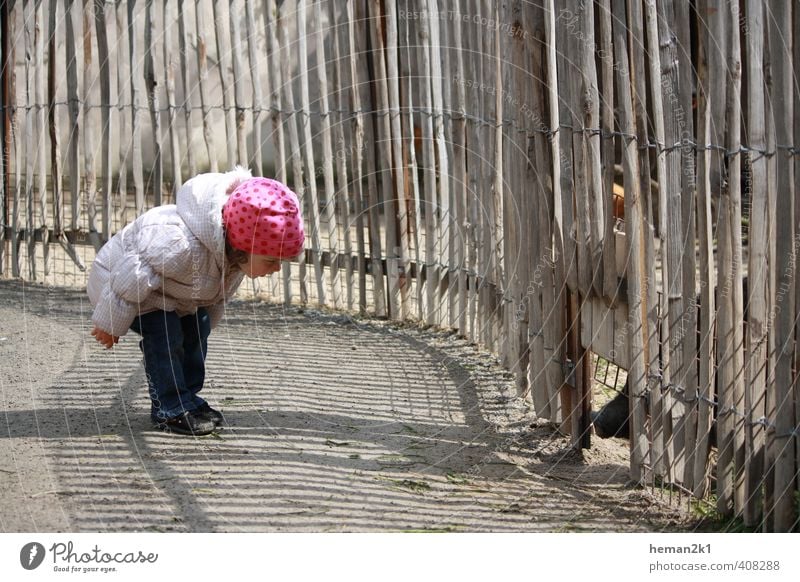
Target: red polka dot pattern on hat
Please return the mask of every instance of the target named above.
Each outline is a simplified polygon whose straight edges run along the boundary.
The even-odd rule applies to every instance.
[[[271,256],[277,258],[293,258],[302,252],[305,238],[299,202],[296,195],[286,186],[278,181],[258,176],[242,182],[231,194],[223,207],[223,221],[226,227],[228,242],[235,248],[246,252]]]

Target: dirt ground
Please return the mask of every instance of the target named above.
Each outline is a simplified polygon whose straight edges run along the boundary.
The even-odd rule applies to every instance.
[[[253,302],[233,302],[225,322],[211,334],[208,379],[203,395],[224,412],[228,425],[218,434],[197,438],[165,434],[151,428],[143,370],[135,335],[126,336],[112,352],[101,349],[89,334],[91,308],[84,293],[7,280],[0,281],[0,528],[4,532],[236,531],[241,532],[300,531],[686,531],[693,528],[691,517],[664,496],[628,485],[627,442],[594,440],[592,448],[577,454],[515,395],[510,376],[488,355],[455,336],[414,327]]]

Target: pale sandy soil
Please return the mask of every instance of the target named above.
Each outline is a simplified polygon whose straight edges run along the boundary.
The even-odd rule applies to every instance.
[[[137,343],[132,333],[113,352],[100,349],[89,335],[90,307],[84,293],[0,280],[0,531],[8,531],[500,531],[685,531],[693,528],[691,518],[664,497],[628,485],[627,446],[623,441],[594,441],[593,448],[578,454],[516,398],[510,378],[491,357],[458,337],[406,326],[252,302],[234,302],[226,322],[212,334],[206,398],[224,411],[229,426],[214,436],[190,438],[156,432],[148,422],[149,407]]]

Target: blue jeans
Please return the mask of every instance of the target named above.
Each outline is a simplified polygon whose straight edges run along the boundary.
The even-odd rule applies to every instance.
[[[184,412],[194,410],[206,403],[198,394],[204,384],[207,341],[210,331],[210,318],[205,308],[199,308],[195,314],[179,317],[176,313],[159,310],[137,316],[130,328],[142,337],[139,346],[144,356],[144,364],[152,404],[151,417],[156,422],[178,416]]]

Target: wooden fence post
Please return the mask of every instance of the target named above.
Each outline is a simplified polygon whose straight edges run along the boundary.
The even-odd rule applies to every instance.
[[[348,172],[348,164],[354,167],[357,162],[352,138],[349,142],[346,138],[346,105],[349,95],[349,88],[353,81],[348,74],[350,68],[345,66],[342,42],[345,36],[342,32],[341,14],[335,5],[331,5],[328,14],[333,25],[332,29],[333,39],[334,82],[336,98],[334,108],[336,108],[334,130],[336,149],[336,176],[338,185],[335,189],[332,202],[337,222],[337,238],[341,232],[343,242],[343,255],[345,259],[345,272],[344,283],[346,294],[344,305],[346,309],[353,310],[355,285],[354,277],[352,223],[350,209],[350,184]],[[336,266],[332,263],[331,268],[339,272],[339,262],[337,258]],[[335,284],[342,285],[340,281]],[[340,279],[342,275],[336,275]]]
[[[6,236],[6,228],[9,222],[10,192],[10,162],[11,136],[10,117],[11,113],[10,102],[10,78],[13,67],[9,64],[14,62],[9,56],[12,45],[10,34],[9,17],[9,2],[1,2],[0,7],[0,109],[2,133],[2,143],[0,143],[0,276],[5,276]]]
[[[669,416],[672,399],[667,389],[671,383],[670,359],[673,351],[669,347],[670,322],[669,318],[668,287],[673,266],[669,261],[670,256],[667,251],[669,237],[667,200],[668,186],[663,98],[660,83],[653,85],[655,79],[661,80],[661,59],[659,45],[658,26],[655,0],[646,0],[645,18],[652,96],[653,122],[657,154],[656,163],[659,189],[658,208],[658,229],[661,241],[660,252],[662,276],[662,288],[660,304],[659,335],[662,344],[660,374],[661,378],[660,386],[651,391],[650,412],[653,430],[654,447],[652,465],[656,476],[670,476],[672,464],[669,444],[672,432]]]
[[[116,57],[117,77],[116,81],[118,102],[115,114],[117,121],[117,132],[119,147],[117,159],[119,171],[117,175],[118,210],[116,217],[112,219],[112,224],[123,225],[127,223],[128,188],[128,175],[127,166],[131,143],[128,126],[128,118],[122,104],[130,99],[130,78],[129,69],[131,62],[128,54],[129,44],[126,38],[127,30],[126,7],[121,3],[117,3],[114,12],[116,23]]]
[[[24,68],[25,73],[24,121],[24,133],[22,155],[20,162],[20,169],[25,168],[24,181],[25,213],[24,228],[24,236],[28,269],[28,277],[36,279],[36,261],[34,227],[34,170],[37,148],[34,139],[35,128],[33,74],[30,59],[26,57]],[[28,2],[22,4],[24,46],[26,56],[34,53],[34,42],[32,3]]]
[[[600,59],[601,73],[599,99],[601,132],[602,188],[602,198],[600,202],[603,212],[602,271],[601,295],[605,298],[606,303],[613,306],[618,303],[619,287],[616,264],[616,245],[613,186],[615,169],[614,108],[615,103],[614,86],[614,72],[615,62],[613,58],[612,34],[612,19],[611,0],[601,0],[599,7],[599,30],[598,53],[604,56]]]
[[[100,233],[103,229],[101,224],[99,233],[97,222],[97,182],[95,158],[96,154],[94,137],[97,132],[97,118],[88,101],[88,96],[94,83],[94,52],[92,47],[93,27],[95,21],[94,12],[94,2],[90,0],[84,0],[82,13],[83,19],[82,35],[83,47],[83,74],[82,78],[83,104],[82,108],[84,131],[83,130],[84,184],[86,193],[89,239],[97,252],[103,243]]]
[[[794,344],[794,283],[798,242],[793,224],[795,185],[792,159],[785,146],[791,143],[794,119],[793,114],[791,50],[786,51],[786,43],[791,44],[791,4],[783,3],[773,7],[773,16],[769,21],[769,43],[772,75],[770,86],[770,94],[776,134],[776,189],[777,193],[776,256],[776,286],[775,309],[781,308],[776,318],[775,345],[776,359],[774,393],[768,417],[775,424],[769,434],[767,446],[767,464],[773,481],[771,504],[765,507],[771,531],[786,532],[796,524],[797,513],[793,495],[797,476],[794,464],[794,413],[791,396],[795,377],[792,369]]]
[[[768,330],[768,255],[767,160],[765,153],[755,153],[751,167],[751,193],[752,199],[748,235],[749,256],[748,271],[748,316],[745,377],[746,444],[744,523],[752,527],[758,523],[764,482],[765,427],[760,420],[766,418],[766,393]],[[765,86],[764,81],[764,0],[747,0],[747,25],[750,32],[747,36],[747,128],[746,141],[754,152],[766,152]]]
[[[437,201],[435,207],[440,217],[436,224],[436,260],[439,265],[448,260],[450,256],[450,170],[445,137],[444,104],[442,93],[442,47],[440,39],[438,0],[426,0],[430,27],[430,43],[431,77],[433,127],[435,144],[436,165],[439,175],[437,192],[428,194]],[[447,271],[452,265],[436,266],[438,272],[436,298],[436,325],[445,325],[447,306],[446,289],[441,286],[448,275]]]
[[[188,9],[185,4],[185,0],[178,0],[179,49],[181,77],[184,99],[182,104],[185,122],[186,152],[189,176],[194,176],[197,172],[197,168],[193,144],[192,134],[194,128],[192,118],[193,109],[192,98],[195,88],[190,88],[191,78],[189,64],[189,31],[187,27],[187,13]],[[193,6],[196,11],[202,9],[196,1]],[[198,29],[197,34],[198,45],[200,32]],[[252,4],[248,2],[248,7]]]
[[[200,0],[196,3],[195,23],[197,35],[198,88],[200,99],[200,105],[202,113],[204,142],[205,142],[208,155],[210,171],[215,172],[219,171],[214,133],[211,126],[211,114],[208,92],[208,60],[207,56],[208,46],[205,34],[204,1]],[[267,9],[269,13],[269,3]]]
[[[148,182],[153,190],[154,196],[154,206],[162,205],[163,181],[163,174],[161,112],[157,86],[159,82],[155,62],[155,43],[154,38],[159,38],[159,34],[156,28],[152,0],[147,0],[146,9],[144,43],[145,47],[144,78],[148,96],[148,101],[153,138],[153,166]]]
[[[310,215],[306,220],[310,219],[311,225],[310,237],[311,241],[311,253],[317,289],[317,300],[321,305],[326,305],[326,296],[323,267],[321,258],[322,254],[320,216],[320,208],[316,180],[316,171],[313,150],[312,133],[310,121],[310,108],[309,85],[306,15],[306,0],[299,0],[297,7],[297,23],[299,66],[299,73],[301,89],[301,107],[304,113],[300,119],[303,135],[302,148],[309,196],[306,207]]]
[[[172,30],[177,18],[170,19],[170,14],[175,14],[175,9],[169,10],[174,5],[168,0],[164,0],[163,9],[163,21],[164,31],[162,36],[165,84],[166,90],[169,138],[170,144],[170,154],[172,181],[172,189],[173,201],[177,196],[178,190],[182,184],[181,167],[181,158],[177,122],[176,86],[175,82],[176,72],[176,58],[181,55],[175,55],[174,46],[172,40]],[[187,151],[192,148],[187,144]]]
[[[395,185],[398,177],[394,175],[392,131],[390,113],[390,102],[386,62],[389,58],[386,47],[388,41],[380,1],[369,0],[367,13],[371,47],[375,111],[372,116],[374,134],[376,142],[374,150],[377,175],[380,179],[379,204],[383,211],[383,229],[384,233],[383,254],[386,258],[386,275],[388,286],[388,317],[399,318],[401,311],[402,296],[399,265],[402,260],[398,236],[398,217],[396,189]],[[380,229],[380,222],[371,227]],[[401,185],[403,178],[400,174],[399,178]],[[386,25],[390,21],[387,16]]]
[[[615,54],[615,60],[618,65],[616,77],[620,109],[619,126],[623,141],[622,165],[624,174],[626,239],[628,246],[627,260],[628,302],[629,309],[628,318],[630,361],[630,368],[628,376],[631,428],[630,448],[631,452],[630,477],[637,482],[644,482],[646,455],[648,451],[645,418],[646,413],[648,337],[647,298],[644,267],[644,219],[641,202],[640,182],[637,175],[639,165],[636,133],[634,123],[633,100],[631,95],[630,70],[628,63],[628,28],[620,16],[625,13],[624,0],[614,0],[613,6],[619,17],[612,22]]]
[[[132,168],[135,196],[135,212],[137,217],[145,211],[144,204],[145,197],[144,186],[141,133],[142,129],[140,112],[141,102],[139,86],[141,54],[137,34],[137,27],[136,0],[128,0],[128,17],[127,21],[130,61],[132,65],[130,72],[131,104],[131,132]]]
[[[11,59],[9,93],[11,147],[8,164],[13,166],[15,175],[12,192],[13,198],[10,205],[11,211],[10,221],[12,232],[11,239],[12,277],[21,277],[20,254],[21,237],[20,228],[20,219],[19,215],[20,209],[21,188],[23,183],[22,172],[24,167],[23,150],[25,141],[20,134],[18,105],[17,100],[16,46],[10,52]],[[10,0],[8,13],[9,17],[8,33],[13,42],[17,42],[16,12],[18,4]],[[20,9],[24,9],[24,4],[20,3]]]
[[[36,109],[36,142],[36,191],[38,199],[38,215],[35,225],[31,223],[30,227],[41,239],[41,246],[43,254],[43,272],[46,277],[49,273],[49,235],[47,215],[47,183],[46,164],[47,160],[46,135],[47,122],[46,116],[44,51],[46,32],[46,27],[44,22],[43,5],[41,0],[36,0],[34,8],[34,28],[35,32],[34,47],[34,60],[35,64],[34,81],[34,89]]]
[[[728,4],[730,22],[729,29],[729,43],[730,57],[728,61],[729,77],[728,108],[727,115],[729,124],[727,146],[728,154],[728,193],[730,200],[729,209],[732,279],[731,305],[732,325],[732,373],[731,412],[734,416],[733,429],[733,499],[735,515],[741,515],[745,501],[744,494],[744,473],[745,454],[744,431],[746,414],[744,392],[743,329],[744,325],[742,276],[741,195],[741,116],[741,55],[739,21],[740,15],[739,0],[731,0]],[[724,411],[724,404],[720,401],[720,412]]]
[[[223,4],[218,0],[212,0],[212,4],[214,19],[215,42],[217,54],[218,67],[223,101],[223,114],[226,136],[226,150],[227,154],[225,168],[230,169],[237,161],[236,120],[231,85],[227,72],[231,58],[231,47],[229,35],[231,26],[226,26],[225,19],[230,17],[230,3]]]
[[[244,95],[246,67],[242,63],[242,53],[241,42],[242,38],[240,20],[242,16],[241,0],[231,0],[229,20],[230,27],[233,81],[234,85],[234,107],[236,134],[236,156],[235,161],[229,159],[228,164],[231,168],[235,163],[246,167],[250,166],[247,150],[247,142],[245,132],[245,99]],[[252,83],[257,83],[257,79],[251,79]]]
[[[395,237],[393,254],[398,255],[396,260],[397,280],[400,296],[399,312],[395,315],[402,319],[407,319],[411,313],[409,301],[411,286],[409,255],[409,218],[406,200],[407,178],[404,168],[402,148],[402,131],[400,105],[400,84],[398,64],[398,52],[399,36],[398,17],[393,3],[385,3],[383,15],[386,27],[386,94],[388,106],[387,118],[390,140],[388,144],[390,154],[387,160],[391,169],[393,188],[392,202],[387,209],[387,213],[393,208],[394,215],[386,217],[387,223],[396,221]],[[387,238],[390,231],[387,225]]]
[[[319,0],[315,0],[313,7],[313,21],[317,70],[317,77],[320,96],[319,100],[320,106],[322,153],[322,163],[325,194],[325,214],[328,231],[328,250],[331,258],[329,266],[332,306],[336,309],[342,308],[341,287],[341,281],[338,262],[340,258],[339,241],[339,230],[336,211],[336,191],[334,183],[334,154],[331,135],[331,113],[328,95],[329,91],[328,87],[327,64],[322,26],[322,8]]]
[[[66,33],[66,49],[67,61],[66,65],[67,87],[67,95],[71,130],[69,136],[69,167],[71,204],[70,209],[70,229],[74,231],[78,229],[79,223],[79,207],[80,185],[79,160],[79,140],[82,128],[79,122],[80,109],[79,104],[77,68],[78,57],[75,46],[76,41],[74,24],[75,20],[75,10],[74,0],[68,0],[65,11]]]
[[[111,144],[111,82],[110,59],[108,40],[108,29],[113,11],[106,11],[106,1],[97,1],[95,5],[95,28],[97,35],[97,40],[101,101],[101,168],[102,176],[101,199],[101,223],[100,230],[102,243],[108,241],[112,232],[112,211],[113,189],[111,158],[112,151]]]
[[[355,12],[353,4],[357,0],[347,0],[348,47],[350,71],[350,103],[353,114],[352,129],[355,152],[354,178],[355,184],[354,194],[355,200],[354,209],[356,216],[356,239],[359,256],[358,260],[359,280],[359,313],[365,313],[367,308],[367,300],[366,277],[367,269],[364,233],[364,207],[363,180],[364,128],[359,71],[357,64],[359,60],[358,45],[355,39]],[[376,312],[379,313],[379,299],[382,295],[377,288],[373,292],[376,298]],[[418,262],[418,277],[422,267]]]
[[[684,416],[681,422],[681,430],[683,434],[684,468],[679,478],[690,491],[694,486],[694,457],[696,450],[696,433],[698,402],[697,336],[698,320],[698,305],[696,299],[697,278],[696,274],[697,266],[695,247],[697,236],[695,208],[696,204],[695,134],[693,104],[694,83],[691,56],[691,7],[687,2],[674,2],[674,33],[677,37],[678,83],[678,109],[681,115],[675,114],[676,130],[674,147],[679,147],[682,239],[681,246],[683,270],[681,274],[684,296],[680,330],[683,370],[679,385],[683,386]]]
[[[290,51],[288,37],[288,26],[285,15],[281,17],[274,0],[270,0],[268,4],[268,12],[276,15],[274,22],[274,36],[278,37],[280,50],[278,52],[283,92],[283,100],[279,107],[287,112],[286,123],[289,134],[289,149],[291,153],[292,175],[295,191],[302,206],[305,204],[305,189],[300,141],[297,122],[297,114],[293,88],[294,77],[290,69]],[[305,252],[298,258],[299,296],[302,304],[306,304],[308,300],[307,279]],[[284,300],[287,305],[291,300],[291,288],[288,275],[288,268],[284,266]]]
[[[697,208],[698,240],[700,267],[700,297],[699,306],[701,310],[700,340],[698,348],[699,367],[697,431],[693,472],[694,481],[693,494],[700,499],[705,496],[708,486],[709,435],[712,429],[712,407],[715,396],[715,361],[714,334],[716,319],[716,303],[715,299],[716,283],[713,241],[711,174],[711,149],[710,145],[712,119],[711,114],[708,53],[705,43],[699,43],[697,104],[698,112],[697,150],[698,168]],[[702,4],[698,18],[703,18],[705,5]]]
[[[278,180],[287,184],[287,174],[285,125],[287,117],[281,103],[281,95],[284,90],[283,72],[281,65],[282,57],[278,31],[277,7],[274,0],[269,0],[265,6],[265,32],[268,39],[268,61],[271,92],[270,97],[270,115],[272,123],[273,142],[275,146],[277,158],[275,165],[275,171]],[[283,300],[285,305],[290,305],[292,296],[291,273],[291,266],[288,262],[284,262],[282,270],[283,290]],[[295,180],[294,189],[302,188],[302,176],[299,183]],[[296,126],[292,125],[294,129],[296,136]],[[285,89],[290,89],[290,84]],[[299,197],[302,192],[297,192]]]
[[[560,82],[556,46],[556,24],[557,18],[554,0],[546,0],[544,8],[545,22],[544,38],[547,51],[544,82],[547,89],[548,122],[547,127],[550,150],[551,190],[552,196],[548,198],[552,203],[548,216],[549,231],[546,238],[550,248],[547,252],[550,260],[543,283],[544,347],[545,364],[548,370],[546,380],[551,423],[556,424],[564,417],[560,404],[559,393],[564,383],[563,364],[565,360],[565,321],[564,296],[569,292],[566,279],[564,255],[566,246],[565,235],[562,181],[560,176],[569,169],[562,167],[562,132],[560,127],[559,86]]]

